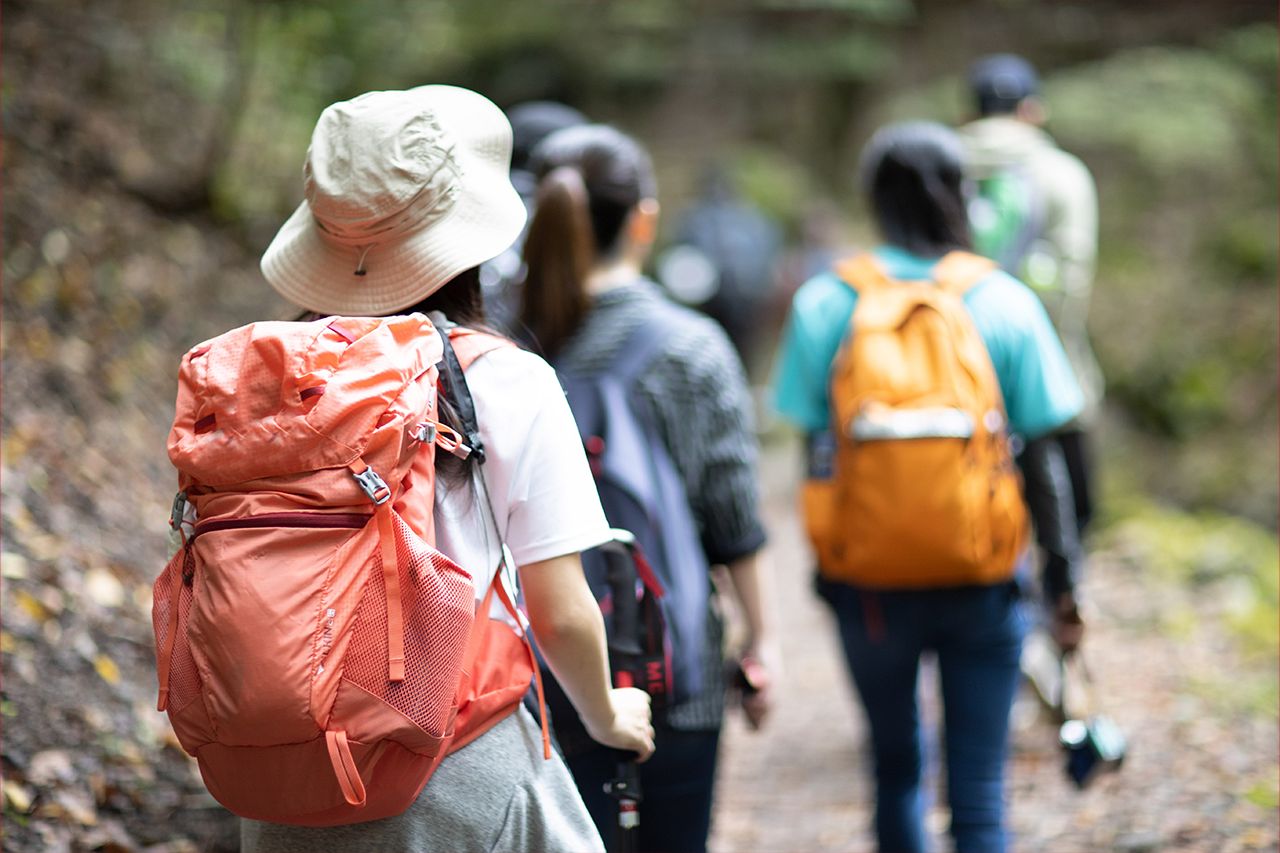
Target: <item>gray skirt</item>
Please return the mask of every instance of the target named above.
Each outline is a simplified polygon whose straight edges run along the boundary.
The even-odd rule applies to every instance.
[[[291,826],[244,819],[241,823],[242,853],[319,853],[323,851],[384,851],[391,853],[486,851],[604,851],[603,843],[562,760],[554,751],[550,761],[543,758],[540,725],[523,706],[468,745],[444,759],[414,803],[403,814],[363,823],[321,828]]]

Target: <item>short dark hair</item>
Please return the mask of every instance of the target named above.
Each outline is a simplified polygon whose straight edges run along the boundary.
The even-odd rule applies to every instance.
[[[1017,55],[1004,53],[984,56],[975,61],[970,67],[969,78],[979,112],[983,116],[1008,114],[1014,112],[1024,99],[1039,93],[1039,79],[1035,68],[1025,59]]]
[[[971,249],[971,242],[962,185],[963,152],[959,138],[952,130],[936,122],[914,121],[888,125],[877,131],[863,149],[859,165],[859,177],[862,188],[870,197],[880,229],[888,242],[922,257],[937,257],[956,249]]]

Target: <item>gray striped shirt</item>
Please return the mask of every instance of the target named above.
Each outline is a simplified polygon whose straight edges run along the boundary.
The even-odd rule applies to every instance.
[[[726,564],[757,550],[765,543],[765,531],[757,513],[756,448],[751,399],[740,360],[723,330],[714,321],[692,310],[682,309],[661,350],[654,356],[637,381],[636,394],[646,417],[658,430],[683,481],[709,564]],[[641,279],[598,295],[585,322],[555,358],[560,366],[586,376],[603,371],[664,296],[650,280]],[[703,652],[704,688],[699,695],[671,710],[667,720],[673,727],[688,730],[718,729],[723,715],[724,679],[721,617],[713,605]]]

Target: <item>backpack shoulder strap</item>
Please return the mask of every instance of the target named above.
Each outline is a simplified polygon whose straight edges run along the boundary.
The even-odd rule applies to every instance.
[[[440,371],[444,391],[450,400],[457,408],[464,427],[466,442],[482,465],[485,457],[473,400],[465,379],[464,371],[477,357],[505,346],[515,346],[511,342],[499,336],[461,327],[448,320],[441,312],[433,311],[429,316],[435,326],[444,333],[440,336],[443,344]]]
[[[856,255],[837,261],[833,267],[833,271],[840,280],[861,295],[869,290],[886,287],[894,283],[881,266],[869,252],[861,252]]]
[[[840,280],[857,292],[859,297],[850,321],[850,336],[859,331],[888,331],[898,328],[914,309],[920,304],[935,304],[939,299],[939,288],[928,282],[900,280],[891,277],[873,255],[864,252],[835,264],[833,270]]]
[[[639,375],[665,342],[669,335],[675,318],[673,313],[659,308],[638,324],[619,349],[605,373],[616,378],[626,387]]]
[[[480,356],[498,349],[517,346],[514,342],[498,335],[454,325],[447,334],[460,366],[464,371]]]
[[[963,296],[966,292],[998,267],[995,261],[969,252],[961,251],[953,251],[944,256],[933,268],[932,275],[939,288],[956,296]]]

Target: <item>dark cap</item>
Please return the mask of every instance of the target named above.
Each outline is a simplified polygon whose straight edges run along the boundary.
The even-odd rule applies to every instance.
[[[523,169],[527,167],[528,158],[534,147],[553,132],[569,127],[588,123],[586,116],[577,110],[562,103],[551,101],[531,101],[516,105],[506,112],[512,127],[513,139],[512,169]]]
[[[984,115],[1012,113],[1023,99],[1039,93],[1039,79],[1035,69],[1025,58],[1012,54],[992,54],[980,58],[971,65],[969,79],[977,100],[979,112]]]

